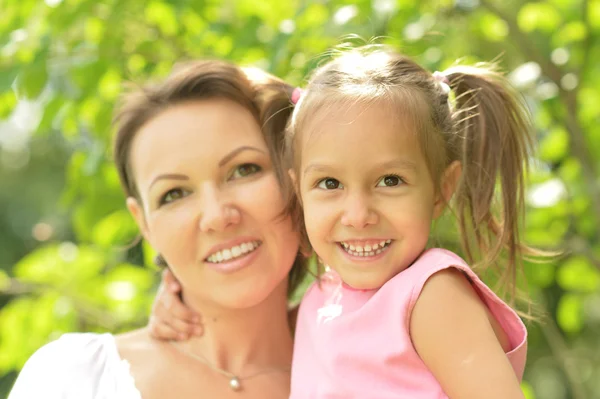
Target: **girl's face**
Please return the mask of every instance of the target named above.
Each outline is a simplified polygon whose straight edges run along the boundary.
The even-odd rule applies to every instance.
[[[280,217],[284,204],[281,192],[261,130],[252,115],[243,107],[229,100],[212,99],[200,101],[191,101],[172,106],[154,117],[139,130],[133,142],[130,155],[132,171],[142,202],[128,198],[128,206],[147,240],[164,258],[183,287],[184,295],[219,307],[234,308],[246,308],[258,304],[279,287],[285,292],[288,275],[298,250],[299,238],[289,217]]]
[[[432,219],[442,212],[444,201],[435,193],[434,184],[411,124],[394,115],[385,107],[373,105],[366,108],[360,105],[343,107],[311,122],[297,143],[302,146],[298,182],[303,205],[306,228],[312,246],[322,261],[338,272],[345,283],[355,288],[364,289],[378,288],[413,262],[425,248],[429,236]]]

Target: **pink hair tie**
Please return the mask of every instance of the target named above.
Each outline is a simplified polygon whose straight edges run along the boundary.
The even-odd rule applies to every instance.
[[[291,102],[295,105],[297,104],[301,97],[303,93],[303,91],[301,88],[297,87],[293,90],[291,97]]]
[[[443,73],[439,71],[435,71],[432,75],[435,80],[439,83],[442,88],[442,89],[445,94],[449,94],[451,90],[450,86],[450,82],[448,78]]]

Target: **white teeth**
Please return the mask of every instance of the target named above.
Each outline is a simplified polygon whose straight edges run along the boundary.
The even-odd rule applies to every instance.
[[[221,250],[209,256],[206,260],[212,263],[218,263],[239,257],[254,250],[259,247],[259,242],[246,242],[228,249]]]
[[[227,260],[231,259],[232,255],[231,250],[227,249],[226,249],[222,251],[223,253],[223,257],[226,261]]]
[[[365,257],[374,256],[379,254],[386,250],[388,246],[392,241],[391,238],[390,240],[383,240],[379,243],[371,245],[359,246],[355,246],[344,242],[340,242],[341,246],[350,254],[357,257]]]

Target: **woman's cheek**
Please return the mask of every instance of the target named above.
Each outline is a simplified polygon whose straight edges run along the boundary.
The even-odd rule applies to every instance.
[[[168,208],[158,209],[150,220],[149,229],[151,233],[151,243],[155,250],[162,254],[168,260],[177,263],[183,260],[188,261],[196,255],[193,251],[195,249],[189,245],[194,242],[198,230],[197,228],[198,220],[193,207],[188,204],[183,203],[181,204],[173,204]]]
[[[254,218],[260,220],[271,220],[278,217],[283,211],[285,206],[281,188],[274,174],[270,173],[267,175],[263,176],[255,181],[244,186],[240,196],[239,197],[245,209],[252,213]]]

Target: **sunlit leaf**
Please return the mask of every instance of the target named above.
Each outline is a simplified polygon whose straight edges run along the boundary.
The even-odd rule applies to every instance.
[[[528,2],[522,6],[518,13],[518,22],[519,26],[523,31],[530,32],[535,30],[539,30],[547,32],[551,32],[557,28],[561,21],[561,15],[551,4],[542,2]]]
[[[17,94],[28,99],[33,99],[38,97],[46,85],[48,77],[48,72],[44,61],[40,60],[26,67],[19,75],[17,81]]]
[[[10,90],[0,94],[0,119],[4,119],[11,115],[14,109],[17,104],[18,100],[15,91]]]
[[[569,138],[568,134],[564,129],[559,127],[554,129],[548,133],[546,137],[540,142],[539,155],[542,160],[553,162],[560,161],[567,155],[569,148]]]
[[[102,247],[110,249],[117,246],[124,247],[131,243],[138,233],[138,229],[137,226],[128,212],[125,209],[114,212],[107,216],[95,225],[93,229],[92,238],[93,242]]]
[[[558,283],[564,290],[579,292],[595,292],[600,286],[600,271],[591,264],[590,260],[582,256],[573,256],[564,262],[558,271],[557,278]]]
[[[505,21],[499,18],[495,15],[491,13],[484,13],[479,20],[480,27],[482,32],[487,39],[495,42],[504,40],[508,33],[508,27]]]
[[[164,2],[156,0],[153,0],[148,3],[145,10],[145,15],[146,19],[150,24],[158,26],[158,27],[162,33],[167,36],[172,36],[176,34],[178,29],[178,23],[172,6]]]
[[[570,294],[564,294],[559,301],[556,316],[558,324],[563,331],[569,333],[578,333],[583,327],[583,303],[581,299],[578,295]]]

